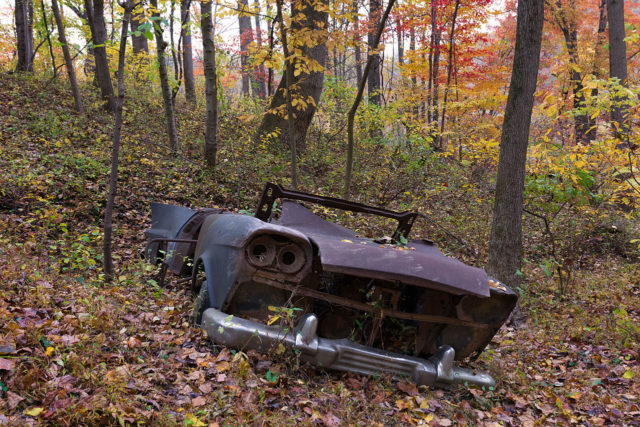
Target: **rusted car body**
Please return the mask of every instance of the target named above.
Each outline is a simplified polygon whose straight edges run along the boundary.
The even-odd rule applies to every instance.
[[[190,279],[192,290],[200,293],[193,314],[214,342],[237,348],[268,351],[281,342],[298,351],[302,359],[327,368],[366,374],[384,373],[413,379],[416,383],[434,386],[463,383],[491,387],[495,383],[488,374],[457,366],[453,360],[478,357],[507,318],[518,300],[516,294],[506,286],[490,279],[484,271],[443,255],[430,240],[407,239],[418,214],[409,212],[400,213],[333,198],[286,190],[279,185],[267,183],[254,216],[230,213],[212,209],[195,210],[171,205],[152,204],[152,228],[146,231],[148,242],[146,256],[153,262],[161,262],[164,268]],[[358,236],[354,231],[315,215],[304,203],[395,219],[399,224],[391,239],[383,241]],[[277,216],[274,209],[277,200],[281,201]],[[295,318],[287,318],[283,313],[296,314]],[[282,322],[271,324],[279,316]]]

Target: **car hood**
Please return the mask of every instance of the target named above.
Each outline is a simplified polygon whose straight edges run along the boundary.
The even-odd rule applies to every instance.
[[[453,258],[445,256],[432,242],[424,240],[411,240],[404,246],[377,243],[371,239],[359,237],[351,230],[323,219],[296,202],[285,199],[282,208],[282,213],[276,223],[302,232],[317,246],[324,271],[392,281],[397,280],[409,284],[436,289],[455,294],[471,294],[482,297],[489,297],[490,291],[487,275],[483,269],[469,266]]]

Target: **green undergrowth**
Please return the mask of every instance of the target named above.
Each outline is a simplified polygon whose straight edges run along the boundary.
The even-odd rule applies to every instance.
[[[140,259],[144,229],[150,226],[150,201],[251,211],[265,180],[288,184],[288,151],[251,139],[259,120],[258,107],[241,101],[227,106],[220,120],[218,170],[208,172],[201,163],[204,106],[192,110],[177,102],[180,148],[177,154],[167,148],[160,102],[133,92],[126,101],[121,155],[119,189],[114,216],[116,280],[107,286],[102,279],[101,226],[109,167],[112,122],[89,87],[82,88],[88,111],[81,117],[71,110],[71,100],[64,85],[54,82],[44,88],[39,78],[1,74],[0,79],[0,361],[0,423],[68,425],[86,424],[207,425],[355,424],[360,425],[455,424],[633,424],[639,417],[640,276],[636,248],[628,243],[633,224],[612,231],[605,220],[583,233],[584,249],[570,265],[571,279],[564,295],[558,295],[557,275],[544,233],[531,217],[525,221],[526,260],[522,273],[521,300],[527,323],[518,328],[504,326],[474,366],[491,372],[499,381],[495,390],[417,388],[407,382],[332,373],[305,367],[296,370],[294,361],[277,354],[241,353],[211,345],[201,330],[190,327],[191,294],[173,277],[159,287],[156,270]],[[409,145],[364,141],[359,145],[354,199],[397,210],[417,210],[425,216],[415,226],[414,235],[434,239],[444,252],[481,267],[485,263],[491,213],[493,175],[490,165],[463,163],[434,151],[415,139]],[[311,130],[307,150],[300,164],[302,189],[328,195],[341,194],[344,138],[316,123]],[[338,218],[365,235],[390,234],[389,225],[345,214]],[[570,225],[570,213],[559,219]]]

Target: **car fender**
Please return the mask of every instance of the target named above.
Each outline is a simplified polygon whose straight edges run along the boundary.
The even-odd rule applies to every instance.
[[[219,309],[225,305],[235,283],[249,280],[256,269],[246,262],[244,252],[245,245],[252,239],[262,234],[277,235],[288,238],[311,248],[311,244],[306,236],[300,232],[286,227],[264,222],[254,217],[244,215],[224,214],[214,214],[206,218],[201,229],[195,251],[196,268],[194,270],[194,281],[199,269],[203,269],[207,278],[207,285],[209,290],[210,306]]]

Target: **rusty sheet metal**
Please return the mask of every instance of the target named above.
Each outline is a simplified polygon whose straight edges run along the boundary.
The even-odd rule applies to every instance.
[[[302,286],[285,283],[285,282],[272,279],[259,272],[253,276],[255,281],[264,284],[289,291],[295,294],[306,296],[322,300],[338,305],[377,314],[378,318],[388,317],[392,317],[400,319],[451,325],[484,329],[488,328],[487,324],[444,316],[416,313],[412,313],[391,309],[382,309],[372,305],[308,288]]]
[[[285,189],[280,185],[271,183],[266,183],[256,211],[256,218],[266,222],[270,222],[275,199],[298,200],[342,210],[360,213],[366,213],[397,220],[399,224],[393,234],[393,239],[397,240],[401,237],[407,238],[416,219],[420,214],[408,211],[402,212],[397,212],[382,208],[370,206],[355,202],[331,197],[317,195]]]
[[[487,298],[490,294],[487,274],[483,269],[472,267],[441,253],[433,244],[420,240],[412,240],[404,247],[377,243],[370,239],[358,237],[351,231],[336,224],[327,222],[296,202],[284,200],[281,217],[276,223],[303,232],[318,247],[323,271],[340,273],[383,280],[398,281],[409,284],[440,290],[458,295],[469,294]]]
[[[204,208],[206,209],[198,209],[184,224],[177,233],[178,239],[174,239],[167,247],[167,252],[170,256],[168,263],[168,269],[175,274],[180,275],[189,271],[187,264],[193,256],[195,248],[195,243],[189,243],[185,240],[192,239],[197,239],[202,225],[205,219],[210,215],[224,213],[223,209]],[[185,241],[179,241],[183,238]]]

